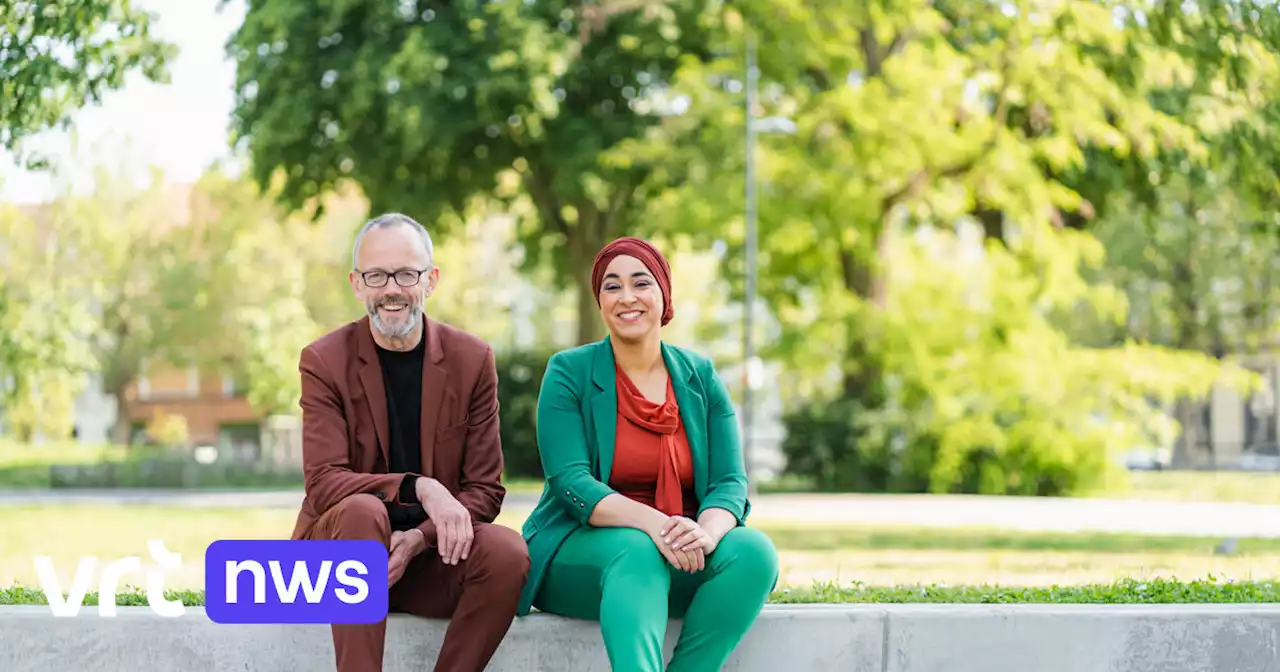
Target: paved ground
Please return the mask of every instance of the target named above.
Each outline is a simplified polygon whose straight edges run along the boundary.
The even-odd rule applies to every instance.
[[[1280,537],[1280,506],[1226,503],[1193,503],[1090,499],[904,495],[764,495],[753,500],[753,521],[782,520],[829,524],[959,527],[972,526],[1045,531],[1105,531],[1223,537]],[[295,509],[301,501],[301,491],[223,492],[159,490],[139,491],[111,490],[45,491],[0,490],[0,507],[30,505],[55,505],[63,503],[184,507],[251,507]],[[536,496],[517,492],[508,496],[506,508],[527,511],[536,501]]]

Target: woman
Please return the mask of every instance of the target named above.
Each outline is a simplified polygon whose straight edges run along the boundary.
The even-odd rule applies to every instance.
[[[624,237],[609,244],[596,256],[591,278],[608,335],[604,340],[555,354],[548,363],[538,400],[537,437],[547,483],[540,501],[522,528],[533,562],[520,607],[521,616],[533,608],[570,617],[599,620],[613,670],[662,671],[663,645],[669,616],[685,619],[669,670],[718,671],[756,619],[778,577],[774,544],[761,532],[745,527],[749,506],[736,417],[726,389],[707,357],[662,342],[660,330],[672,319],[670,268],[662,254],[646,241]]]

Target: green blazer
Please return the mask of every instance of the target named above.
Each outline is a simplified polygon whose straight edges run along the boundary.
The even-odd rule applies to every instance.
[[[608,484],[614,453],[617,417],[616,369],[609,336],[600,341],[559,352],[550,358],[539,393],[536,423],[538,445],[546,482],[539,502],[524,524],[522,533],[529,547],[531,568],[517,614],[528,615],[546,569],[565,538],[586,524],[597,502],[615,492]],[[708,358],[681,347],[663,343],[660,349],[674,389],[691,452],[694,469],[694,486],[700,513],[707,508],[724,508],[733,514],[742,527],[750,510],[738,425],[728,391]]]

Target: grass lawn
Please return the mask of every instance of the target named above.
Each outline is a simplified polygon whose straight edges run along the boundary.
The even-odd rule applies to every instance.
[[[1256,582],[1228,582],[1212,580],[1181,581],[1169,579],[1140,580],[1123,579],[1111,583],[1074,586],[1033,587],[973,586],[898,586],[878,587],[858,585],[842,586],[820,582],[806,588],[785,588],[775,591],[768,600],[774,604],[843,604],[858,603],[1043,604],[1050,603],[1067,604],[1274,603],[1280,600],[1280,583],[1268,581]],[[0,589],[0,605],[44,605],[46,601],[41,591],[16,586]],[[203,590],[165,590],[167,599],[179,599],[187,606],[204,606]],[[117,591],[116,604],[122,606],[147,606],[145,591],[135,589]],[[97,606],[98,593],[87,593],[82,605],[88,607]]]
[[[1134,585],[1157,586],[1170,595],[1187,594],[1186,583],[1213,577],[1235,583],[1212,589],[1222,596],[1250,584],[1247,595],[1276,597],[1269,581],[1280,564],[1280,540],[1241,539],[1236,556],[1214,555],[1217,539],[1110,534],[1031,533],[977,529],[930,529],[867,527],[822,527],[772,523],[763,527],[779,547],[782,575],[776,600],[860,601],[870,598],[901,601],[917,594],[926,585],[956,601],[987,599],[1082,599],[1089,594],[1128,596],[1129,601],[1143,596]],[[105,560],[137,554],[147,565],[146,541],[153,538],[164,540],[168,549],[183,555],[184,567],[167,575],[166,586],[175,590],[199,590],[203,585],[203,554],[208,544],[217,539],[287,538],[296,513],[280,509],[164,509],[159,507],[70,505],[0,508],[0,587],[12,588],[0,598],[14,601],[38,584],[32,557],[50,555],[65,591],[81,555],[95,555]],[[498,523],[518,529],[526,512],[508,509]],[[997,586],[965,598],[964,586]],[[142,575],[125,576],[124,584],[142,585]],[[1138,582],[1126,588],[1115,583],[1131,579]],[[1051,595],[1038,586],[1058,586]]]

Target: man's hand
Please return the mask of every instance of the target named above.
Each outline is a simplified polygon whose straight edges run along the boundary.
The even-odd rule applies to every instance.
[[[420,530],[412,529],[407,531],[394,531],[391,536],[389,551],[388,586],[394,585],[402,576],[410,561],[426,548],[425,538]]]
[[[437,550],[445,564],[455,565],[460,561],[468,558],[474,534],[469,511],[441,484],[435,479],[420,476],[415,483],[416,495],[426,511],[428,518],[435,522],[437,533]]]

